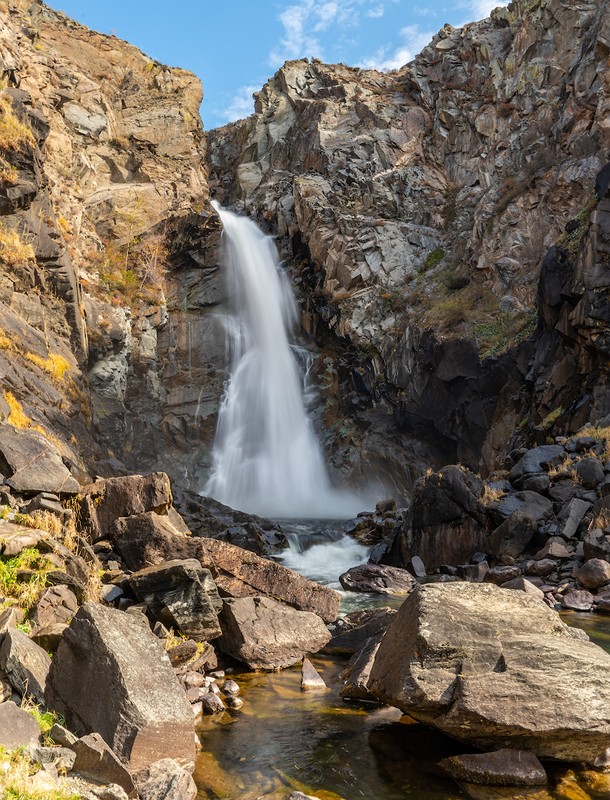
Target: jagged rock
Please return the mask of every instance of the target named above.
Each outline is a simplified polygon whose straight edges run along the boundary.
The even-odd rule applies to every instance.
[[[587,512],[591,507],[591,503],[578,498],[572,498],[567,505],[563,507],[557,519],[558,523],[558,534],[566,539],[570,539],[574,537],[583,518]]]
[[[327,622],[336,620],[341,596],[336,592],[307,579],[281,565],[225,542],[209,539],[180,535],[165,519],[153,513],[117,519],[111,529],[112,538],[118,551],[130,569],[139,569],[145,564],[156,564],[172,558],[197,558],[204,568],[210,569],[221,595],[232,597],[266,594],[300,610],[313,612]]]
[[[512,514],[492,532],[486,544],[486,551],[497,558],[508,556],[516,558],[522,554],[529,544],[537,529],[537,523],[530,515],[521,511],[517,511]]]
[[[202,711],[206,714],[211,714],[222,713],[227,709],[221,698],[213,692],[202,695],[200,700],[202,704]]]
[[[332,629],[332,639],[322,648],[322,652],[336,655],[353,655],[359,651],[371,637],[384,632],[396,613],[395,609],[387,608],[382,608],[353,612],[339,619]]]
[[[382,640],[368,686],[380,699],[402,709],[406,713],[452,737],[484,749],[507,747],[530,750],[540,757],[592,762],[610,746],[610,721],[605,710],[610,687],[607,679],[610,657],[602,649],[574,635],[554,611],[522,592],[512,592],[487,584],[454,583],[420,586],[405,601]]]
[[[527,575],[534,576],[547,576],[559,566],[560,562],[555,559],[545,558],[537,561],[533,560],[527,562],[524,570]]]
[[[541,600],[544,598],[544,593],[530,581],[522,577],[517,577],[502,584],[502,589],[516,590],[521,591],[536,599]]]
[[[47,532],[15,524],[4,520],[0,520],[0,553],[5,557],[12,557],[18,555],[23,549],[37,546],[39,542],[48,537]]]
[[[442,760],[438,765],[456,781],[474,783],[489,786],[541,786],[547,784],[547,775],[538,758],[531,752],[504,748],[491,753],[458,755]]]
[[[301,689],[305,691],[315,691],[324,690],[327,688],[323,679],[319,673],[315,668],[309,659],[303,657],[303,661],[301,673]]]
[[[44,703],[44,695],[47,678],[51,664],[51,660],[46,652],[21,631],[8,629],[0,647],[0,669],[4,670],[9,680],[18,693],[24,696],[30,697],[38,703]]]
[[[368,684],[375,659],[384,632],[370,638],[359,651],[354,654],[348,662],[342,674],[343,684],[341,691],[341,697],[347,700],[361,700],[377,702],[376,696],[369,691]]]
[[[527,476],[544,472],[552,465],[560,462],[564,454],[564,448],[560,445],[543,445],[527,451],[523,456],[510,470],[508,480],[520,489],[522,479]]]
[[[582,538],[583,546],[583,555],[585,560],[596,558],[600,558],[604,560],[608,560],[610,556],[610,538],[600,529],[592,529],[584,534]]]
[[[543,560],[548,558],[565,559],[569,559],[571,554],[562,538],[558,537],[550,537],[542,548],[535,554],[534,559],[537,560]]]
[[[79,485],[62,461],[61,457],[54,445],[40,433],[30,430],[17,430],[8,424],[0,423],[0,472],[7,476],[6,483],[17,492],[24,493],[50,492],[56,494],[76,494],[79,490]]]
[[[140,800],[195,800],[197,793],[197,788],[191,775],[172,759],[166,758],[152,764],[144,770],[137,773],[134,777]]]
[[[175,676],[162,646],[146,625],[135,617],[95,603],[88,603],[79,609],[62,639],[53,660],[47,684],[46,705],[64,715],[71,729],[80,734],[98,732],[123,762],[133,770],[138,770],[157,760],[160,754],[190,763],[194,759],[193,716],[183,691]]]
[[[596,458],[584,458],[576,464],[575,470],[583,486],[588,489],[593,489],[604,480],[605,474],[601,463]]]
[[[176,498],[176,505],[194,535],[206,538],[216,538],[263,556],[287,547],[286,539],[280,525],[270,520],[233,509],[209,497],[205,497],[190,491],[182,490]]]
[[[417,583],[408,571],[399,568],[382,565],[367,564],[352,568],[338,577],[343,588],[348,591],[378,594],[397,595],[408,594]]]
[[[93,542],[105,538],[113,522],[120,517],[127,517],[152,511],[158,514],[166,515],[172,503],[172,495],[169,477],[165,473],[157,472],[149,475],[133,475],[99,480],[82,488],[79,503],[80,525],[86,531]]]
[[[521,569],[517,566],[504,566],[500,565],[490,569],[485,576],[485,581],[499,585],[501,585],[517,577],[521,574]]]
[[[152,615],[166,626],[175,628],[183,634],[193,639],[205,641],[219,637],[221,632],[218,620],[218,614],[222,608],[222,602],[209,570],[203,568],[196,559],[170,561],[136,572],[129,577],[129,583],[136,596],[147,605]]]
[[[121,762],[115,753],[98,733],[91,733],[76,740],[70,747],[76,756],[72,771],[104,784],[118,784],[131,797],[136,796],[135,786],[130,773]]]
[[[75,752],[70,748],[58,746],[34,746],[29,749],[29,755],[35,763],[42,765],[51,765],[57,770],[65,773],[71,771],[74,765],[76,758]]]
[[[306,652],[316,652],[329,641],[330,635],[322,620],[313,613],[293,610],[266,597],[245,597],[225,600],[220,620],[223,635],[217,644],[223,652],[244,663],[252,669],[272,670],[287,667],[300,661]]]
[[[0,702],[0,745],[8,750],[20,748],[26,748],[37,745],[41,738],[41,729],[33,716],[17,706],[13,701]]]
[[[48,653],[54,654],[58,648],[61,638],[68,627],[66,623],[55,623],[40,627],[31,635],[32,640],[41,648]]]
[[[76,612],[78,608],[78,601],[75,594],[65,585],[59,584],[45,590],[37,602],[30,616],[32,622],[36,630],[44,628],[57,623],[68,623]]]
[[[575,576],[579,583],[587,589],[596,590],[610,582],[610,563],[604,560],[594,558],[586,561],[579,569],[575,571]]]
[[[15,608],[7,607],[0,612],[0,643],[1,643],[6,633],[10,630],[14,630],[19,622],[21,621],[17,611]]]

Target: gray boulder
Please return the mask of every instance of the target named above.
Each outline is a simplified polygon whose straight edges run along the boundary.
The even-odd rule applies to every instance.
[[[255,670],[274,670],[290,666],[301,660],[306,653],[316,653],[330,638],[330,634],[321,618],[310,612],[302,612],[280,604],[270,598],[257,596],[232,599],[226,599],[220,618],[222,636],[218,643],[221,650]]]
[[[513,592],[487,584],[450,583],[420,586],[409,596],[390,625],[380,645],[368,685],[378,698],[452,737],[484,749],[511,748],[529,750],[542,757],[592,763],[610,748],[610,655],[570,630],[553,610],[522,592]]]
[[[527,476],[542,473],[548,470],[549,466],[558,463],[565,454],[564,448],[560,445],[543,445],[527,451],[509,472],[509,481],[515,485],[519,486],[520,480]]]
[[[76,740],[70,747],[76,757],[72,768],[74,772],[98,782],[105,784],[117,784],[130,796],[135,796],[135,787],[131,775],[102,737],[97,733],[93,733]]]
[[[415,587],[416,581],[408,571],[400,568],[382,565],[367,564],[351,568],[340,576],[339,580],[343,588],[348,591],[377,594],[398,595],[406,595]]]
[[[145,620],[95,603],[86,603],[77,613],[62,638],[50,670],[45,697],[47,707],[63,714],[70,728],[79,734],[98,732],[122,761],[132,770],[142,769],[162,757],[171,757],[191,764],[194,758],[194,721],[190,706],[176,677],[161,643],[150,631]]]
[[[501,499],[496,508],[497,515],[502,519],[506,519],[518,511],[528,515],[536,521],[537,523],[552,516],[553,512],[553,504],[549,499],[533,491],[519,491],[519,492],[508,494]]]
[[[496,528],[491,535],[486,545],[486,552],[498,558],[505,556],[516,558],[522,554],[532,540],[537,528],[536,521],[528,514],[521,511],[516,511]]]
[[[349,700],[377,701],[376,697],[369,689],[369,681],[371,673],[383,634],[383,632],[370,638],[360,650],[352,656],[341,675],[343,682],[341,693],[342,698]]]
[[[222,602],[209,570],[203,568],[196,559],[170,561],[144,569],[131,575],[129,579],[129,583],[136,596],[146,604],[154,617],[168,627],[173,627],[186,636],[195,640],[207,641],[222,635],[217,615],[222,608]]]
[[[21,747],[25,748],[37,745],[41,737],[41,729],[33,716],[19,707],[13,701],[0,702],[0,745],[8,750],[12,750]]]
[[[0,473],[6,476],[6,483],[14,490],[21,493],[31,493],[48,492],[56,494],[76,494],[80,488],[78,483],[64,464],[59,453],[53,444],[41,434],[31,430],[19,430],[6,423],[0,423]]]
[[[594,558],[587,561],[575,572],[575,576],[579,583],[587,589],[596,590],[610,582],[610,563],[604,560]]]
[[[134,776],[140,800],[195,800],[197,793],[197,788],[191,775],[174,760],[169,758],[164,758],[154,763]]]
[[[20,630],[8,630],[4,637],[0,651],[0,667],[6,674],[10,682],[20,695],[30,697],[38,703],[44,703],[44,692],[51,661],[47,653]]]

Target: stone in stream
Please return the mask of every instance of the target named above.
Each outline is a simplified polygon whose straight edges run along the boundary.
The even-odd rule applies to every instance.
[[[348,700],[360,700],[378,702],[377,697],[370,692],[368,685],[370,675],[381,640],[383,636],[383,631],[375,636],[371,637],[359,651],[352,656],[341,675],[344,684],[341,693],[342,698]]]
[[[244,663],[251,669],[274,670],[290,666],[300,661],[307,652],[316,653],[330,638],[330,634],[321,618],[310,612],[296,611],[266,597],[245,597],[225,600],[220,619],[223,635],[217,644],[223,652]]]
[[[367,564],[353,567],[338,577],[343,588],[348,591],[378,594],[395,595],[406,595],[415,587],[416,581],[407,570],[384,565]]]
[[[373,665],[369,687],[380,700],[396,706],[409,715],[455,738],[486,750],[506,747],[529,750],[541,757],[591,763],[604,758],[610,745],[610,655],[566,626],[553,610],[522,592],[508,591],[490,584],[454,583],[420,586],[408,597],[385,633]]]
[[[49,673],[45,697],[47,707],[64,715],[71,730],[79,734],[98,732],[122,761],[132,770],[141,769],[162,757],[171,757],[190,764],[194,758],[194,718],[184,692],[175,675],[162,645],[149,629],[146,620],[94,603],[86,603],[77,613],[62,638]]]
[[[353,612],[339,619],[331,628],[332,639],[322,648],[322,652],[335,655],[353,655],[359,651],[372,636],[385,632],[390,622],[397,612],[393,609],[385,607]]]
[[[315,691],[324,690],[327,688],[324,681],[309,659],[303,657],[303,661],[301,673],[301,680],[300,685],[302,690],[307,691]]]
[[[221,633],[218,616],[222,603],[210,571],[201,567],[199,561],[194,559],[168,561],[136,572],[129,577],[129,583],[136,596],[146,604],[151,614],[166,626],[175,628],[184,635],[196,640],[206,641],[217,638]]]
[[[438,764],[453,780],[492,786],[536,786],[547,785],[547,776],[545,771],[536,755],[527,751],[504,748],[494,752],[488,753],[457,755],[443,760]]]

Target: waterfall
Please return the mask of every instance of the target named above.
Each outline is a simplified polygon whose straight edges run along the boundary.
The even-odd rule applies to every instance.
[[[305,404],[306,378],[300,371],[296,349],[290,338],[298,322],[298,310],[288,279],[280,268],[277,251],[271,238],[264,235],[253,221],[230,212],[213,203],[223,225],[225,254],[232,311],[225,319],[230,351],[230,376],[220,408],[210,478],[202,492],[234,508],[267,517],[343,519],[355,515],[363,506],[355,496],[332,488]]]

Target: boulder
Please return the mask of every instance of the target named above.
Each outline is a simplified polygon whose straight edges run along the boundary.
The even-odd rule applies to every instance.
[[[559,445],[544,445],[528,450],[512,468],[509,473],[508,478],[510,482],[519,487],[521,479],[530,475],[542,473],[548,470],[549,467],[560,462],[565,454],[563,446]]]
[[[488,584],[451,583],[420,586],[408,597],[390,625],[380,645],[371,674],[369,688],[382,700],[459,741],[466,741],[481,749],[511,748],[529,750],[542,757],[592,763],[610,747],[610,655],[572,631],[546,605],[521,592],[513,592]]]
[[[66,623],[55,623],[40,627],[37,627],[31,636],[32,640],[39,646],[48,653],[55,653],[63,634],[68,627]]]
[[[583,486],[587,489],[594,489],[604,480],[605,476],[603,467],[599,460],[595,458],[589,457],[581,460],[576,463],[575,470]]]
[[[76,494],[79,490],[79,484],[64,464],[56,447],[40,433],[26,429],[17,429],[6,423],[0,423],[0,472],[5,476],[5,482],[18,493],[31,493],[48,492],[56,494]]]
[[[516,512],[520,511],[534,519],[536,523],[549,518],[553,513],[553,506],[551,500],[535,492],[526,490],[505,495],[499,502],[495,510],[500,519],[506,519]]]
[[[11,700],[0,703],[0,746],[10,750],[35,746],[39,743],[41,736],[41,730],[35,718],[26,711],[20,708]]]
[[[313,612],[327,622],[336,619],[341,598],[338,593],[305,578],[286,567],[231,544],[214,539],[191,537],[179,534],[165,518],[152,513],[117,519],[110,530],[115,546],[129,568],[135,570],[141,569],[144,564],[156,564],[174,558],[197,558],[204,568],[210,569],[221,595],[229,597],[268,595],[300,610]]]
[[[48,538],[48,532],[9,522],[5,520],[0,520],[0,554],[7,558],[19,555],[26,548],[36,547],[43,540]]]
[[[197,788],[191,775],[174,760],[169,758],[163,758],[137,773],[134,777],[140,800],[195,800],[197,793]]]
[[[44,703],[44,692],[51,661],[47,653],[20,630],[8,630],[5,635],[0,648],[0,667],[6,674],[10,682],[20,695],[30,697],[37,703]]]
[[[105,538],[110,527],[115,520],[121,517],[127,517],[151,511],[166,516],[172,503],[171,487],[169,477],[164,473],[158,472],[147,475],[133,475],[98,480],[82,488],[79,503],[80,524],[93,542]]]
[[[494,752],[486,753],[458,755],[443,760],[438,764],[450,777],[459,782],[464,782],[494,786],[535,786],[546,785],[547,777],[544,769],[536,755],[527,751],[504,748]]]
[[[324,690],[327,688],[323,679],[309,659],[303,657],[303,661],[301,673],[301,689],[304,691],[315,691]],[[226,683],[225,685],[225,692],[226,690]]]
[[[490,536],[486,545],[486,552],[499,559],[505,556],[516,558],[522,554],[531,541],[537,529],[537,524],[533,517],[522,511],[516,511],[497,527]]]
[[[610,560],[610,537],[600,529],[592,529],[584,534],[581,540],[583,544],[583,556],[585,560],[596,558],[606,560]]]
[[[274,670],[290,666],[301,660],[307,652],[316,653],[330,638],[330,634],[320,617],[310,612],[299,611],[282,605],[266,596],[225,599],[220,619],[222,636],[218,644],[223,652],[244,663],[251,669]]]
[[[61,583],[45,590],[37,602],[30,616],[35,631],[59,623],[68,623],[76,612],[78,608],[78,602],[75,594],[66,586]]]
[[[69,747],[76,755],[72,770],[81,775],[103,784],[118,784],[130,796],[136,796],[135,787],[130,773],[121,762],[118,757],[98,733],[92,733],[74,741]]]
[[[413,490],[412,525],[408,525],[408,517],[397,529],[397,541],[392,547],[393,553],[400,552],[401,562],[392,561],[392,565],[403,567],[415,556],[419,556],[430,573],[444,564],[456,566],[468,562],[474,553],[484,550],[487,534],[487,517],[480,499],[483,493],[483,483],[478,477],[461,467],[450,465],[417,481]]]
[[[415,587],[416,581],[407,570],[389,566],[381,565],[368,564],[354,567],[338,577],[343,588],[348,591],[378,594],[397,595],[406,595]]]
[[[584,516],[591,507],[591,503],[579,498],[572,498],[561,510],[557,518],[558,526],[558,534],[565,539],[570,539],[576,535],[579,526]]]
[[[218,637],[221,633],[218,616],[223,604],[209,569],[204,569],[196,559],[170,561],[136,572],[129,577],[129,583],[136,597],[146,603],[153,617],[168,627],[173,627],[181,633],[197,641],[207,641]]]
[[[588,590],[571,590],[561,596],[561,605],[565,608],[574,611],[589,611],[592,609],[595,597]]]
[[[190,706],[176,677],[161,643],[150,631],[145,620],[95,603],[86,603],[76,614],[61,641],[50,670],[45,697],[47,706],[63,714],[70,728],[79,734],[98,732],[117,755],[132,771],[142,769],[162,757],[169,757],[189,763],[194,759],[194,721]]]
[[[565,541],[560,537],[550,537],[545,544],[534,556],[534,560],[544,560],[548,558],[559,559],[565,560],[571,558],[572,555],[566,546]]]
[[[610,582],[610,563],[604,560],[595,558],[587,560],[574,574],[579,583],[587,589],[596,590]]]
[[[370,701],[378,702],[376,696],[371,693],[368,686],[371,672],[383,634],[383,632],[370,638],[360,650],[352,656],[341,675],[343,682],[343,687],[341,691],[341,698],[348,700]]]
[[[503,589],[515,590],[524,592],[534,598],[540,600],[544,598],[544,593],[536,586],[532,582],[521,576],[501,584]]]

